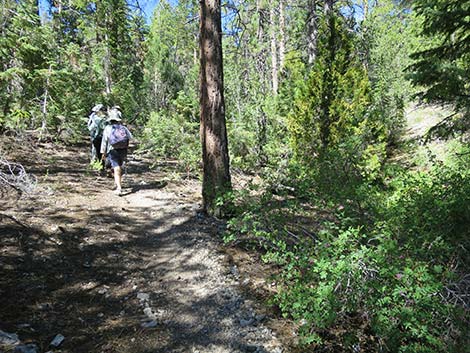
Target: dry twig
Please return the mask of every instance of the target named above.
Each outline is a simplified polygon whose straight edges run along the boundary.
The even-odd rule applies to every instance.
[[[21,164],[9,161],[1,157],[0,158],[0,189],[3,188],[10,187],[14,189],[20,193],[24,193],[29,194],[33,192],[36,186],[36,179],[34,175],[27,173],[25,169]]]

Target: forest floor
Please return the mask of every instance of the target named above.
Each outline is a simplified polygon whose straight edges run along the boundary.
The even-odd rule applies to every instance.
[[[280,319],[275,309],[266,305],[265,300],[276,287],[269,279],[274,270],[267,267],[254,255],[233,247],[226,247],[219,238],[225,224],[200,213],[200,181],[181,178],[170,162],[153,165],[154,161],[131,150],[124,180],[124,195],[120,197],[112,193],[113,181],[88,168],[88,144],[69,146],[37,141],[31,138],[2,137],[0,141],[0,155],[10,161],[22,164],[27,171],[37,177],[37,186],[32,194],[21,196],[12,189],[1,188],[0,219],[0,352],[25,352],[32,353],[55,352],[151,353],[162,352],[290,352],[295,339],[291,323]]]

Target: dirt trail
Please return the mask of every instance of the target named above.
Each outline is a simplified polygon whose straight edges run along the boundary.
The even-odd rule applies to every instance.
[[[197,181],[175,182],[171,180],[171,168],[163,165],[150,170],[150,161],[131,153],[124,181],[124,196],[118,197],[111,192],[112,181],[87,170],[87,146],[59,147],[52,144],[35,145],[34,141],[20,142],[19,147],[10,140],[2,143],[1,155],[20,163],[39,178],[39,188],[34,196],[18,199],[14,193],[3,191],[0,207],[0,331],[17,334],[22,344],[35,344],[37,352],[130,352],[134,353],[167,352],[288,352],[265,324],[270,320],[260,307],[241,293],[239,275],[236,268],[228,265],[217,236],[220,224],[198,213],[200,186]],[[49,345],[57,333],[66,337],[57,348]],[[0,352],[7,352],[8,348],[0,346]]]

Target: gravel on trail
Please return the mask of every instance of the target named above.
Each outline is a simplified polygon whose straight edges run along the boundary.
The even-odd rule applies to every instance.
[[[11,140],[0,152],[3,156],[21,164],[37,177],[38,185],[34,194],[19,196],[14,192],[3,188],[0,209],[0,334],[0,353],[27,350],[31,352],[126,352],[139,353],[162,352],[210,352],[217,353],[254,352],[279,353],[288,351],[267,323],[271,319],[262,306],[240,290],[240,278],[235,265],[228,265],[220,238],[222,223],[200,214],[200,183],[194,179],[175,181],[170,166],[163,164],[150,169],[151,161],[131,151],[124,178],[124,195],[118,196],[112,192],[113,181],[88,169],[87,145],[63,147],[45,143],[32,147],[25,144],[12,148]]]

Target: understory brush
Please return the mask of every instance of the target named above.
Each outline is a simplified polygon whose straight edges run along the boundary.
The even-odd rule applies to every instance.
[[[469,310],[470,276],[468,272],[470,241],[470,160],[461,158],[451,163],[441,163],[426,171],[408,171],[395,167],[387,169],[394,171],[380,182],[341,177],[338,183],[333,183],[338,170],[329,170],[323,165],[322,171],[310,174],[299,169],[295,170],[297,195],[275,195],[270,191],[251,193],[246,189],[237,198],[239,213],[229,223],[226,241],[245,242],[263,249],[265,261],[275,262],[283,268],[277,293],[273,299],[285,315],[300,323],[299,333],[303,344],[332,351],[433,352],[468,352],[470,345],[468,330],[470,319]]]
[[[143,133],[144,148],[153,152],[157,158],[172,158],[178,161],[181,169],[188,173],[193,173],[198,170],[201,157],[199,138],[199,122],[190,120],[181,113],[165,111],[159,112],[152,112]]]

